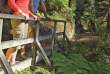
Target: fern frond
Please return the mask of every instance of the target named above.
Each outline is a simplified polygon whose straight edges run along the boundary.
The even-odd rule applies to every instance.
[[[46,74],[51,74],[51,72],[49,72],[49,71],[42,68],[38,67],[39,68],[35,70],[33,74],[39,73]]]
[[[110,74],[110,66],[109,66],[106,64],[102,62],[97,62],[95,63],[87,61],[82,55],[83,54],[70,54],[66,57],[60,54],[55,52],[53,58],[52,56],[53,60],[53,65],[57,67],[56,73],[59,74]],[[64,59],[61,59],[62,58]]]

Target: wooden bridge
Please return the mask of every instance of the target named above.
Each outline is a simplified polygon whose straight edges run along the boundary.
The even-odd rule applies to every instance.
[[[2,67],[3,71],[4,69],[5,74],[14,74],[14,73],[11,67],[7,61],[7,60],[2,50],[8,48],[17,46],[26,44],[34,42],[34,50],[32,51],[32,55],[31,66],[34,67],[36,66],[36,60],[37,52],[36,54],[37,50],[40,52],[40,53],[46,64],[46,66],[51,67],[52,67],[52,65],[46,54],[41,45],[39,41],[45,40],[51,38],[52,38],[52,50],[54,50],[54,48],[55,42],[56,42],[59,48],[63,55],[64,54],[65,56],[65,53],[60,43],[57,38],[57,36],[59,36],[63,35],[63,39],[64,39],[63,41],[66,39],[70,45],[71,45],[68,38],[66,34],[66,24],[67,22],[63,20],[54,20],[53,18],[52,22],[54,22],[54,24],[53,33],[51,35],[43,36],[40,37],[39,35],[39,31],[40,27],[38,26],[40,26],[40,22],[34,23],[35,25],[35,34],[33,38],[29,38],[16,40],[5,41],[1,42],[2,34],[3,20],[6,19],[18,19],[25,20],[25,17],[21,16],[14,15],[4,14],[0,13],[0,63]],[[56,33],[57,22],[61,22],[64,23],[64,31],[59,33]],[[42,18],[41,17],[41,21],[49,21],[49,20]],[[30,17],[29,20],[34,21],[34,18]],[[35,48],[37,47],[37,49]]]

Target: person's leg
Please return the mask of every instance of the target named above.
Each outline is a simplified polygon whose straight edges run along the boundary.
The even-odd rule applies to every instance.
[[[27,36],[27,32],[28,26],[27,28],[28,24],[24,24],[26,23],[24,21],[23,24],[21,20],[11,20],[11,24],[13,29],[13,39],[17,39],[26,38]],[[16,47],[14,48],[16,49],[10,48],[8,49],[6,55],[8,62],[15,63],[15,61],[18,49],[22,48],[20,47],[22,46],[18,46]],[[15,25],[16,25],[16,26],[15,27]]]
[[[12,59],[15,59],[16,55],[15,57],[16,53],[14,52],[16,51],[15,47],[13,48],[9,48],[6,53],[6,57],[8,62],[10,62],[14,63],[16,61],[13,60],[12,62]],[[14,39],[16,34],[15,29],[17,27],[17,23],[19,23],[15,20],[11,19],[11,25],[13,29],[13,39]]]
[[[14,48],[9,48],[6,53],[6,57],[8,62],[10,62],[12,57],[13,57],[15,50]]]
[[[15,62],[18,50],[15,50],[15,51],[10,62],[13,64],[11,65],[15,64]]]
[[[34,29],[30,32],[29,37],[34,37]],[[32,42],[31,45],[31,49],[33,49],[34,44]]]
[[[21,48],[21,55],[24,55],[25,54],[25,50],[26,46],[25,44],[23,48]]]
[[[28,36],[30,37],[34,37],[34,29],[29,23],[28,28]],[[26,59],[27,57],[25,53],[26,49],[26,45],[24,45],[24,48],[21,48],[21,56],[19,57]],[[31,43],[31,48],[33,48],[33,43]]]

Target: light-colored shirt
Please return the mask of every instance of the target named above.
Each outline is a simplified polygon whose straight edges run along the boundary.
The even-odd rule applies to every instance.
[[[36,13],[40,2],[44,2],[44,0],[33,0],[34,5],[34,9],[35,13]]]

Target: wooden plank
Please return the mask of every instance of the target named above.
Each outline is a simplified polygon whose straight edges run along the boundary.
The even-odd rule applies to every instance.
[[[10,14],[6,14],[0,13],[0,18],[5,19],[20,19],[25,20],[25,17],[23,16],[14,15]],[[27,20],[33,20],[35,19],[31,17]]]
[[[20,39],[16,40],[4,41],[1,43],[1,48],[4,49],[17,46],[20,45],[29,44],[27,43],[32,43],[34,39],[35,38],[28,38],[24,39]],[[43,36],[39,37],[39,41],[41,41],[47,39],[52,38],[52,35],[46,35],[48,36]],[[57,33],[56,36],[60,36],[63,35],[63,32],[59,33]]]
[[[40,23],[38,22],[35,26],[35,32],[36,34],[35,35],[36,39],[35,37],[37,47],[39,52],[43,58],[46,64],[46,65],[51,67],[52,66],[50,61],[47,56],[40,43],[38,39],[39,35],[39,33]],[[37,53],[36,50],[35,53]],[[33,55],[36,57],[35,55],[37,54]],[[35,61],[34,60],[34,62],[35,62]]]
[[[39,41],[37,39],[36,41],[38,50],[43,58],[46,64],[46,65],[51,67],[52,66],[50,61],[44,51]]]
[[[6,14],[0,13],[0,18],[5,19],[20,19],[25,20],[25,17],[23,16],[14,15],[10,14]],[[67,22],[63,20],[58,20],[52,19],[52,21],[59,22]],[[42,18],[41,17],[41,21],[50,21],[48,19]],[[27,20],[33,20],[35,19],[31,17]]]
[[[8,62],[7,61],[7,60],[1,48],[1,44],[2,32],[3,20],[4,19],[0,19],[0,63],[5,73],[6,74],[14,74]]]

